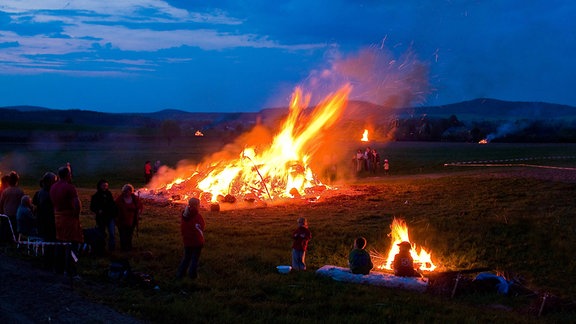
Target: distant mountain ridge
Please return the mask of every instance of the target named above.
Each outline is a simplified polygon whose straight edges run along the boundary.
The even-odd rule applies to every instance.
[[[287,108],[266,108],[256,112],[236,112],[232,113],[218,112],[190,112],[174,109],[167,109],[149,113],[107,113],[88,110],[73,109],[63,110],[24,105],[0,107],[0,118],[6,121],[13,121],[43,123],[60,123],[65,122],[77,124],[114,126],[144,126],[157,123],[163,120],[186,121],[203,121],[215,124],[228,122],[245,123],[254,123],[257,119],[270,120],[279,118],[287,113]],[[367,116],[375,116],[376,122],[393,118],[405,118],[423,116],[442,118],[447,118],[453,115],[462,121],[521,119],[541,119],[572,118],[576,120],[576,107],[542,102],[513,102],[487,98],[481,98],[473,100],[438,106],[424,106],[393,109],[362,101],[349,101],[347,109],[343,114],[343,119],[361,119]]]
[[[479,98],[473,100],[438,106],[426,106],[413,108],[415,114],[447,115],[447,114],[459,116],[477,116],[485,118],[510,117],[522,117],[534,119],[542,119],[572,117],[576,116],[576,107],[571,106],[541,102],[526,102],[508,101],[486,98]]]

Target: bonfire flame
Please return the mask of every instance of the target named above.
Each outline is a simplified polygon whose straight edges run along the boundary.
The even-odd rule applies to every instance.
[[[368,136],[368,131],[366,128],[363,133],[363,135],[361,139],[362,142],[367,142],[369,141]]]
[[[350,85],[346,85],[334,94],[329,96],[322,102],[308,115],[301,114],[310,102],[310,95],[304,95],[299,87],[293,93],[289,109],[289,113],[269,147],[261,151],[251,147],[244,148],[237,159],[214,161],[184,180],[180,178],[164,186],[168,190],[177,184],[181,187],[186,187],[188,191],[184,196],[204,195],[209,197],[213,203],[220,197],[229,195],[265,199],[286,198],[303,196],[309,188],[313,188],[317,191],[326,188],[316,177],[309,166],[309,161],[317,149],[324,131],[338,120],[344,108],[351,89]],[[181,182],[192,182],[193,190],[189,190],[190,186]]]
[[[387,256],[381,264],[376,266],[377,269],[383,269],[392,270],[392,264],[395,256],[399,251],[398,244],[405,241],[410,242],[412,246],[411,253],[415,266],[421,270],[428,271],[434,271],[436,267],[431,260],[431,253],[426,251],[422,247],[418,253],[416,250],[416,244],[412,243],[410,240],[408,232],[408,228],[404,220],[394,218],[391,227],[391,231],[390,235],[392,244]],[[380,258],[376,252],[375,258],[378,259]]]

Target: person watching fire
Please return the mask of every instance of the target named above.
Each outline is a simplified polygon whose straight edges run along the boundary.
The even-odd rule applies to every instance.
[[[396,276],[407,277],[419,277],[420,275],[414,268],[414,264],[413,259],[411,255],[411,246],[410,242],[404,241],[398,244],[400,250],[398,254],[395,255],[392,267]]]
[[[369,274],[372,268],[373,268],[373,264],[369,253],[365,249],[367,242],[364,237],[358,237],[354,242],[354,247],[351,251],[349,255],[349,265],[350,269],[353,274],[360,274],[365,275]]]
[[[311,232],[308,228],[308,223],[306,218],[301,217],[297,219],[298,227],[294,230],[292,235],[293,239],[292,250],[292,268],[295,270],[306,270],[305,258],[308,244],[312,236]]]
[[[133,234],[138,225],[139,220],[143,207],[143,206],[140,200],[134,193],[134,187],[130,184],[125,184],[122,188],[122,194],[116,198],[115,203],[116,203],[117,213],[115,222],[118,229],[120,241],[120,247],[122,251],[130,251],[132,247]]]
[[[73,244],[66,245],[64,254],[60,245],[57,251],[59,257],[64,258],[65,270],[70,277],[77,277],[77,270],[72,255],[72,251],[77,251],[78,245],[84,242],[83,232],[79,218],[82,206],[76,188],[72,183],[71,173],[69,168],[65,166],[58,169],[58,181],[50,187],[50,198],[54,207],[56,234],[56,239],[61,242],[69,242]]]
[[[106,230],[108,233],[108,251],[114,251],[115,247],[115,224],[114,219],[116,215],[116,205],[112,194],[109,189],[109,185],[108,181],[104,179],[100,179],[96,186],[96,192],[91,196],[90,205],[90,209],[95,215],[96,226],[102,237],[106,237]]]
[[[196,198],[190,198],[187,206],[182,213],[181,222],[181,233],[184,246],[184,255],[178,267],[176,278],[181,280],[187,272],[189,277],[192,279],[197,279],[199,275],[197,271],[201,252],[205,242],[204,235],[205,225],[205,221],[199,211],[200,205],[200,200]]]

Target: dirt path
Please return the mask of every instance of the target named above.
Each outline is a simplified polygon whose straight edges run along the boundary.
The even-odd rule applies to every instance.
[[[27,261],[6,256],[0,249],[0,323],[142,323],[129,316],[121,314],[110,307],[89,301],[76,292],[67,277],[36,268]]]

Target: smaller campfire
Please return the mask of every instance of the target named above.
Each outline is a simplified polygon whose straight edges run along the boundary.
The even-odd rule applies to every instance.
[[[418,253],[416,244],[411,241],[409,237],[408,228],[404,220],[394,218],[391,227],[391,233],[389,234],[392,244],[386,256],[383,255],[376,251],[371,251],[371,255],[373,259],[374,267],[377,270],[392,270],[392,264],[395,256],[399,251],[398,244],[402,242],[410,242],[412,246],[411,255],[418,270],[430,272],[434,271],[436,267],[431,259],[431,253],[421,248]]]
[[[365,128],[361,139],[362,142],[368,142],[369,140],[368,136],[369,134],[368,130],[366,129]]]

